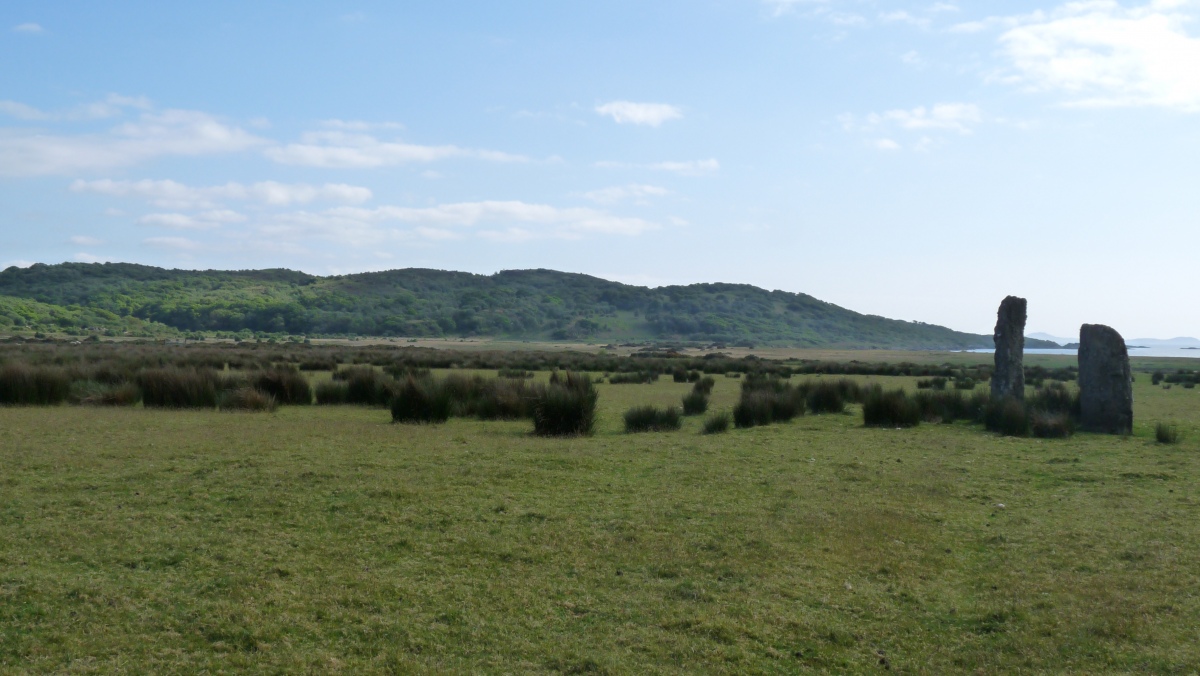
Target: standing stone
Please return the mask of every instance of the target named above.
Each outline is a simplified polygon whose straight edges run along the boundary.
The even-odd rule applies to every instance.
[[[998,317],[993,338],[995,346],[994,362],[995,366],[991,381],[991,397],[996,400],[1011,396],[1023,402],[1025,390],[1023,363],[1024,335],[1027,303],[1025,299],[1009,295],[1001,303],[998,312]]]
[[[1118,332],[1108,326],[1084,324],[1081,328],[1078,355],[1081,417],[1079,426],[1086,431],[1114,434],[1130,434],[1132,430],[1132,381],[1127,349],[1123,339]]]

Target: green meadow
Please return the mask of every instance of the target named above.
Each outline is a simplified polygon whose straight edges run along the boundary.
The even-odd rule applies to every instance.
[[[843,414],[801,416],[789,423],[702,436],[700,418],[687,418],[680,432],[625,434],[620,415],[634,404],[676,405],[691,386],[664,379],[648,385],[599,385],[599,424],[591,438],[549,439],[530,436],[530,423],[453,419],[445,425],[394,425],[387,410],[349,406],[283,407],[271,414],[82,407],[0,408],[0,673],[413,673],[518,673],[1075,672],[1196,673],[1200,659],[1200,389],[1154,387],[1141,372],[1135,385],[1135,434],[1127,438],[1081,434],[1062,441],[999,437],[970,424],[925,424],[905,430],[865,428],[857,404]],[[718,377],[711,409],[728,409],[737,399],[740,379]],[[1177,423],[1184,439],[1174,446],[1155,443],[1154,425]],[[916,378],[863,378],[913,390]]]

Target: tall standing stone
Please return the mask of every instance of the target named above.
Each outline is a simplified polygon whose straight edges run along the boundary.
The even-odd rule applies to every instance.
[[[1001,303],[998,312],[998,317],[993,338],[995,346],[994,362],[995,366],[991,381],[991,395],[993,399],[1012,397],[1023,401],[1025,389],[1023,363],[1024,335],[1027,303],[1025,299],[1009,295]]]
[[[1081,328],[1078,354],[1080,398],[1080,427],[1086,431],[1114,434],[1130,434],[1132,430],[1132,381],[1127,349],[1123,339],[1118,332],[1108,326],[1084,324]]]

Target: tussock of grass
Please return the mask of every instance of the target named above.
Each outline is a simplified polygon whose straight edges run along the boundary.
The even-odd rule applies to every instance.
[[[629,433],[671,431],[680,429],[682,422],[679,409],[672,407],[660,409],[650,405],[642,405],[627,410],[623,416],[625,431]]]

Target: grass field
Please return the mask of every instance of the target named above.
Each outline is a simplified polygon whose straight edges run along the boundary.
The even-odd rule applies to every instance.
[[[0,671],[7,672],[592,672],[629,673],[868,671],[1197,672],[1200,657],[1200,390],[1156,388],[1138,377],[1135,434],[1127,438],[1079,434],[1068,440],[1004,439],[964,424],[897,430],[863,428],[859,414],[804,416],[788,424],[703,436],[694,417],[678,433],[622,434],[620,414],[633,404],[676,404],[690,386],[663,381],[650,385],[600,385],[600,430],[590,439],[534,439],[528,422],[498,423],[456,419],[443,426],[393,426],[386,410],[351,407],[286,407],[270,415],[73,407],[0,409]],[[1177,446],[1154,443],[1154,422],[1175,421],[1185,434]],[[713,408],[732,406],[740,380],[717,378]],[[913,387],[913,379],[874,378],[880,383]]]

